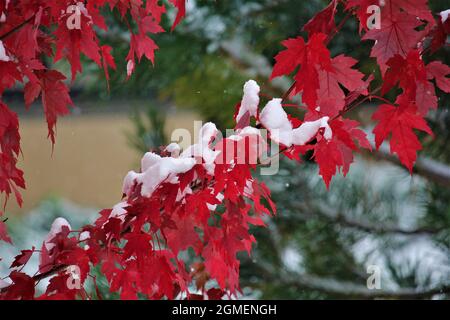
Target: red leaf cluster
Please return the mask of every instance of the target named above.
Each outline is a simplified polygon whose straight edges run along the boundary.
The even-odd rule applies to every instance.
[[[70,63],[72,82],[82,70],[80,59],[82,55],[104,69],[106,80],[110,80],[108,68],[117,68],[111,52],[112,48],[101,41],[98,35],[99,30],[109,30],[100,11],[107,9],[117,10],[124,24],[128,26],[131,34],[130,49],[126,59],[130,65],[134,66],[136,57],[139,62],[143,56],[154,62],[154,51],[158,48],[149,35],[164,31],[160,25],[162,15],[166,9],[158,0],[139,1],[123,0],[125,1],[107,0],[79,1],[68,0],[54,1],[37,0],[33,1],[12,1],[0,0],[0,98],[4,91],[13,87],[19,82],[24,84],[24,97],[27,108],[40,96],[48,127],[48,135],[52,143],[55,143],[55,128],[58,117],[69,113],[69,108],[72,104],[65,75],[50,68],[44,61],[56,62],[64,59]],[[2,149],[0,155],[0,193],[8,195],[14,192],[20,205],[21,202],[18,188],[24,188],[23,174],[16,166],[18,153],[20,149],[17,118],[0,99],[0,141]],[[178,24],[185,13],[185,0],[172,1],[179,10],[174,25]],[[131,23],[127,20],[129,15],[137,26],[137,32],[133,31]],[[133,70],[129,69],[128,73],[129,77]]]

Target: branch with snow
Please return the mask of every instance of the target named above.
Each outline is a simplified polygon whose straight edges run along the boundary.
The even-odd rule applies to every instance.
[[[310,203],[303,203],[297,202],[293,204],[294,208],[301,211],[302,213],[289,216],[289,221],[300,219],[308,220],[313,217],[318,216],[323,218],[335,224],[339,224],[345,227],[349,227],[373,234],[391,234],[414,235],[434,235],[446,230],[445,228],[440,229],[434,228],[421,227],[413,229],[405,229],[397,226],[380,223],[374,224],[364,220],[351,218],[330,208],[323,206],[325,205],[314,206]]]
[[[441,162],[428,158],[419,156],[413,169],[414,172],[430,181],[434,182],[442,186],[450,188],[450,166]],[[397,157],[393,156],[389,151],[388,146],[381,145],[378,151],[375,151],[370,154],[376,158],[390,162],[404,168],[404,167],[400,162]]]

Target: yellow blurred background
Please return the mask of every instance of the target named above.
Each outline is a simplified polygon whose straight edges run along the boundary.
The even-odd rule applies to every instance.
[[[122,180],[128,171],[134,169],[139,169],[139,152],[131,147],[127,140],[126,133],[133,131],[133,125],[127,112],[116,113],[79,114],[72,114],[58,120],[56,142],[53,152],[51,143],[47,138],[47,128],[44,118],[35,116],[21,117],[20,122],[21,143],[23,155],[20,159],[19,166],[24,172],[27,189],[22,191],[24,202],[20,209],[12,195],[9,200],[5,211],[11,214],[25,212],[37,206],[43,199],[54,196],[70,200],[80,205],[96,208],[109,208],[121,199]],[[166,133],[170,138],[170,133],[177,128],[186,128],[192,133],[193,127],[185,127],[200,119],[195,113],[175,111],[167,114],[166,125]]]

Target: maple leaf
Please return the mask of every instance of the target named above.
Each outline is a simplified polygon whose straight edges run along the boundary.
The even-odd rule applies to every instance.
[[[178,10],[177,14],[171,29],[174,30],[175,28],[186,14],[186,1],[188,0],[170,0],[170,1]]]
[[[344,106],[346,97],[344,91],[341,89],[340,84],[351,92],[358,90],[360,94],[367,94],[367,84],[363,80],[364,74],[352,68],[358,61],[350,57],[340,55],[332,59],[330,70],[319,70],[319,88],[318,92],[319,100],[317,104],[319,105],[323,115],[335,117]],[[322,105],[329,105],[331,101],[333,108],[322,108]],[[326,110],[329,112],[324,112]]]
[[[99,65],[101,67],[101,56],[97,38],[92,26],[90,19],[84,14],[80,14],[80,28],[68,29],[66,22],[67,18],[65,16],[61,17],[61,22],[55,32],[56,39],[56,51],[54,59],[55,63],[64,57],[67,58],[71,65],[72,82],[76,77],[77,72],[82,72],[80,60],[80,53],[82,53]]]
[[[110,53],[112,49],[110,46],[104,45],[99,49],[101,50],[102,60],[102,64],[105,75],[106,81],[107,79],[107,86],[109,91],[109,78],[110,80],[108,69],[110,67],[115,70],[117,68],[116,67],[113,56]]]
[[[429,8],[428,4],[428,0],[388,0],[388,2],[385,6],[391,5],[399,11],[401,10],[406,12],[410,15],[415,16],[432,24],[434,24],[434,18]]]
[[[130,259],[124,270],[118,270],[114,275],[110,281],[111,285],[111,291],[117,291],[121,290],[120,298],[124,300],[136,300],[137,296],[139,280],[139,273],[137,269],[136,261]]]
[[[0,192],[5,192],[7,199],[11,192],[14,192],[17,201],[20,206],[22,203],[22,197],[16,187],[25,188],[25,182],[23,178],[23,172],[16,167],[17,157],[20,151],[20,145],[19,124],[17,114],[12,111],[4,104],[0,101],[0,180]]]
[[[436,23],[434,28],[430,31],[429,36],[431,39],[431,52],[433,53],[435,52],[445,45],[447,40],[447,37],[450,33],[450,19],[448,19],[444,22],[442,22],[442,19],[437,19],[437,23]]]
[[[319,173],[324,181],[327,188],[328,188],[332,178],[338,170],[342,170],[344,176],[347,174],[350,166],[353,161],[353,152],[359,149],[357,144],[354,142],[358,142],[360,148],[371,149],[370,143],[367,139],[365,132],[358,128],[359,124],[357,121],[346,119],[335,119],[329,123],[333,134],[332,139],[328,140],[321,137],[318,138],[318,142],[314,146],[314,152],[313,157],[319,167]]]
[[[56,276],[51,278],[47,287],[46,293],[37,299],[56,300],[75,300],[78,290],[74,288],[70,288],[67,284],[71,282],[70,274],[66,273],[58,273]]]
[[[34,252],[34,247],[30,250],[21,250],[21,253],[14,258],[14,260],[11,265],[10,268],[19,267],[25,265],[29,260],[33,254]]]
[[[381,92],[384,95],[391,89],[398,84],[405,96],[414,101],[420,114],[426,115],[430,109],[437,109],[437,98],[435,94],[435,89],[433,85],[429,80],[435,79],[439,88],[446,92],[450,92],[450,82],[447,76],[450,72],[450,68],[438,61],[434,61],[425,66],[421,55],[418,50],[411,50],[405,58],[397,54],[387,62],[388,68],[385,75]]]
[[[382,16],[387,11],[399,12],[401,11],[407,14],[429,22],[429,23],[434,24],[434,19],[429,8],[426,0],[385,0],[382,2],[378,0],[348,0],[346,3],[346,10],[353,11],[360,21],[360,31],[364,30],[368,30],[367,22],[370,15],[368,11],[368,7],[374,5],[382,7]]]
[[[132,256],[140,257],[144,257],[152,251],[152,247],[151,243],[152,237],[148,234],[144,232],[133,232],[128,234],[124,237],[127,241],[126,246],[125,244],[123,257],[124,261]]]
[[[224,253],[220,248],[216,248],[213,244],[209,245],[203,250],[202,255],[205,260],[204,264],[206,270],[212,278],[216,279],[219,286],[223,289],[227,288],[227,280],[231,280],[231,276],[237,277],[236,271],[234,268],[230,268],[230,266],[223,257]]]
[[[397,54],[404,57],[408,54],[409,50],[415,47],[423,34],[415,30],[418,27],[423,24],[417,18],[404,12],[385,7],[381,13],[381,28],[369,30],[362,39],[365,40],[375,40],[375,43],[371,51],[371,56],[376,58],[383,75],[387,68],[386,63],[388,60]]]
[[[35,286],[35,281],[29,276],[24,273],[16,271],[12,271],[9,276],[13,283],[9,286],[4,296],[5,300],[16,300],[18,299],[31,300],[34,298]]]
[[[435,79],[436,83],[437,86],[443,91],[449,94],[450,90],[450,80],[448,77],[450,74],[450,67],[446,65],[439,61],[433,61],[426,66],[427,76],[428,79]]]
[[[329,188],[329,186],[331,179],[336,173],[338,167],[342,167],[344,164],[344,160],[341,152],[338,147],[336,143],[326,141],[325,139],[321,139],[315,146],[314,151],[314,158],[319,167],[319,174],[324,181],[327,188]]]
[[[144,56],[153,63],[154,63],[154,51],[159,48],[158,47],[152,39],[147,36],[139,34],[137,35],[133,35],[132,37],[132,41],[135,41],[136,45],[136,54],[139,62],[141,60],[142,56]]]
[[[0,94],[4,92],[4,90],[12,87],[16,84],[17,80],[21,82],[23,80],[23,76],[22,75],[19,71],[16,63],[10,61],[6,62],[0,60],[0,73],[1,77],[0,86]]]
[[[41,94],[42,98],[42,102],[48,126],[48,133],[53,145],[55,142],[55,135],[54,128],[56,125],[57,117],[65,115],[69,113],[68,106],[73,104],[68,92],[69,90],[62,80],[66,79],[64,75],[57,71],[53,70],[45,70],[41,71],[36,71],[36,75],[40,82],[28,82],[24,89],[25,91],[25,100],[28,106],[30,104]]]
[[[419,82],[423,83],[427,81],[427,75],[424,62],[418,50],[411,50],[406,57],[397,54],[386,63],[389,68],[384,75],[384,80],[381,92],[383,96],[398,83],[400,87],[406,95],[411,95],[413,98],[416,94],[416,89]]]
[[[324,9],[315,15],[312,19],[308,21],[308,23],[304,25],[303,30],[307,31],[310,35],[314,33],[323,33],[329,35],[335,28],[335,17],[338,1],[339,0],[332,0],[328,6]]]
[[[196,225],[191,217],[188,216],[188,215],[181,217],[177,215],[175,218],[176,229],[168,229],[164,232],[167,239],[167,243],[174,253],[176,254],[180,251],[187,249],[188,247],[197,248],[199,247],[200,238],[194,228]]]
[[[438,105],[438,100],[436,96],[435,89],[434,85],[429,81],[424,82],[417,83],[415,102],[417,106],[419,114],[423,116],[427,115],[430,109],[437,109]]]
[[[293,94],[302,93],[302,99],[311,110],[315,110],[317,99],[317,91],[320,85],[319,80],[318,70],[332,71],[330,54],[324,43],[327,36],[322,33],[314,33],[306,44],[302,37],[299,37],[281,42],[287,49],[278,53],[275,57],[276,62],[272,72],[271,79],[282,75],[291,74],[299,65],[300,67],[294,78],[296,82]]]
[[[399,106],[395,106],[387,104],[381,105],[371,118],[379,122],[373,130],[375,137],[375,141],[377,149],[386,138],[391,134],[390,145],[391,153],[395,153],[399,156],[400,162],[406,166],[411,173],[417,157],[417,151],[423,149],[413,129],[422,131],[431,135],[433,134],[423,117],[417,114],[417,107],[409,101],[405,96],[401,96],[397,101]]]

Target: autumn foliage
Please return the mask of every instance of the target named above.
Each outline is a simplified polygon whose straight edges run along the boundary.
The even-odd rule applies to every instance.
[[[23,250],[12,263],[8,281],[0,284],[0,299],[62,299],[89,298],[94,294],[86,292],[83,286],[93,267],[98,267],[108,280],[111,292],[119,292],[122,299],[136,299],[139,295],[150,299],[199,298],[219,299],[225,295],[232,296],[240,292],[238,251],[250,253],[255,240],[249,230],[251,225],[265,226],[265,220],[276,213],[268,188],[253,177],[255,169],[262,162],[240,161],[239,149],[259,157],[261,149],[266,147],[258,130],[267,128],[272,141],[280,144],[280,152],[301,163],[301,155],[311,154],[327,187],[336,172],[348,173],[354,154],[361,148],[371,150],[371,144],[357,121],[345,117],[348,112],[370,100],[383,102],[373,115],[375,148],[389,140],[390,149],[411,172],[421,145],[417,135],[419,131],[433,135],[425,119],[429,111],[438,107],[437,91],[450,92],[449,67],[431,57],[444,45],[450,29],[449,20],[430,12],[426,0],[334,0],[304,26],[307,36],[283,40],[284,49],[276,56],[272,77],[293,75],[293,84],[283,98],[270,100],[262,110],[259,105],[259,87],[253,81],[245,91],[236,116],[236,136],[220,139],[215,125],[208,123],[202,129],[198,143],[182,153],[173,145],[157,153],[151,152],[144,155],[139,172],[131,171],[124,180],[124,198],[111,209],[102,210],[96,222],[79,230],[72,230],[66,220],[57,219],[40,249]],[[79,2],[81,29],[69,29],[66,22],[72,15],[66,11],[76,1],[0,0],[0,97],[4,91],[22,83],[27,108],[40,97],[47,121],[49,138],[54,144],[56,119],[69,113],[71,101],[65,75],[43,63],[48,59],[54,62],[65,59],[70,63],[72,81],[82,70],[80,59],[81,53],[104,69],[106,80],[110,68],[115,69],[112,47],[100,42],[98,31],[108,29],[101,12],[107,9],[117,11],[130,32],[130,46],[126,71],[129,77],[143,56],[153,62],[157,45],[149,35],[164,31],[160,24],[166,8],[157,1],[99,0]],[[25,188],[23,173],[17,166],[20,147],[19,123],[17,115],[0,99],[0,190],[7,198],[12,193],[21,204],[20,188]],[[371,55],[378,65],[382,80],[382,86],[372,87],[375,74],[365,74],[358,70],[358,61],[344,53],[331,57],[328,45],[348,19],[357,19],[360,24],[354,35],[372,44]],[[293,118],[282,109],[284,102],[295,95],[301,95],[306,113],[304,119]],[[381,7],[381,28],[370,29],[367,24],[369,16],[367,8],[373,4]],[[27,275],[21,270],[33,254],[39,255],[40,265],[37,274]],[[170,0],[178,10],[173,27],[180,22],[185,13],[185,0]],[[35,284],[46,277],[51,279],[44,294],[36,297]],[[67,285],[73,277],[71,266],[77,266],[81,288]],[[0,240],[11,242],[4,222],[0,221]],[[188,264],[182,253],[188,249],[196,256],[194,264]],[[335,22],[338,9],[347,15],[341,21]],[[215,280],[215,287],[206,287],[208,280]]]

